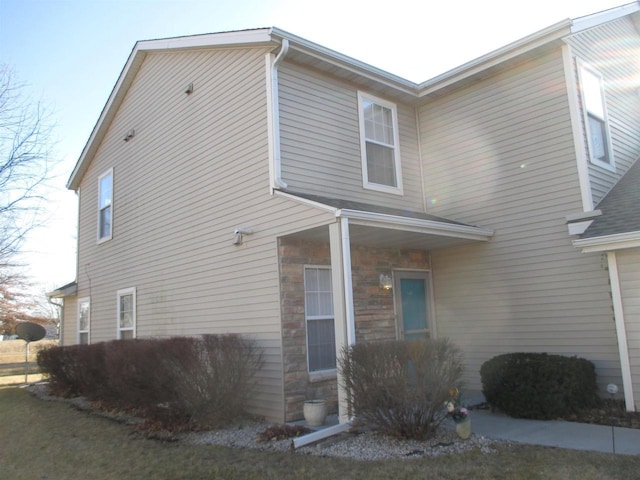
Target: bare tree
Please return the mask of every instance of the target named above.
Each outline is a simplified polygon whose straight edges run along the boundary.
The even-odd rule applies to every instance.
[[[16,274],[6,274],[0,273],[0,335],[13,335],[17,324],[23,322],[30,322],[45,325],[54,325],[57,323],[56,314],[52,308],[47,308],[42,301],[42,297],[34,295],[30,292],[32,287],[24,277]]]
[[[18,252],[27,232],[37,225],[38,215],[41,209],[41,190],[49,174],[50,137],[51,127],[48,123],[46,114],[40,103],[31,102],[23,96],[24,85],[14,81],[12,72],[8,66],[0,64],[0,273],[11,267],[15,256]]]

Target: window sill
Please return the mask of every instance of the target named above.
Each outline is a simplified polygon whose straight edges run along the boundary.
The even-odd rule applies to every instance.
[[[325,371],[309,372],[309,382],[311,383],[324,381],[326,380],[337,379],[337,370],[323,370]]]

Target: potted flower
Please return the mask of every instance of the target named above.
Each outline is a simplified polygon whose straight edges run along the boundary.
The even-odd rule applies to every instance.
[[[455,430],[459,437],[463,439],[468,439],[471,434],[471,422],[468,409],[464,407],[459,406],[459,394],[457,388],[451,388],[450,392],[452,399],[445,403],[448,412],[448,416],[455,422]]]

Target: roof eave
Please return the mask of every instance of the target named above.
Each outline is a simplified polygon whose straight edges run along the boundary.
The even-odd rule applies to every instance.
[[[348,218],[350,223],[375,227],[401,229],[426,234],[480,241],[489,241],[494,234],[494,231],[490,229],[468,225],[405,217],[378,213],[344,209],[340,209],[336,211],[336,217]]]
[[[554,41],[558,41],[570,34],[572,22],[569,18],[541,30],[480,57],[424,82],[419,85],[419,96],[423,97],[443,88],[461,81],[488,69]]]
[[[609,251],[640,247],[640,231],[634,231],[630,232],[627,232],[582,239],[577,239],[572,242],[575,247],[581,249],[582,253],[604,252]]]

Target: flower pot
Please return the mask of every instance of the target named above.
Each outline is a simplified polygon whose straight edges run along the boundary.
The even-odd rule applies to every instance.
[[[310,400],[304,402],[303,409],[304,416],[305,420],[309,426],[318,426],[323,425],[326,419],[327,415],[327,406],[325,400]]]
[[[460,438],[465,440],[469,438],[471,434],[471,421],[469,416],[456,423],[455,428],[456,433]]]

